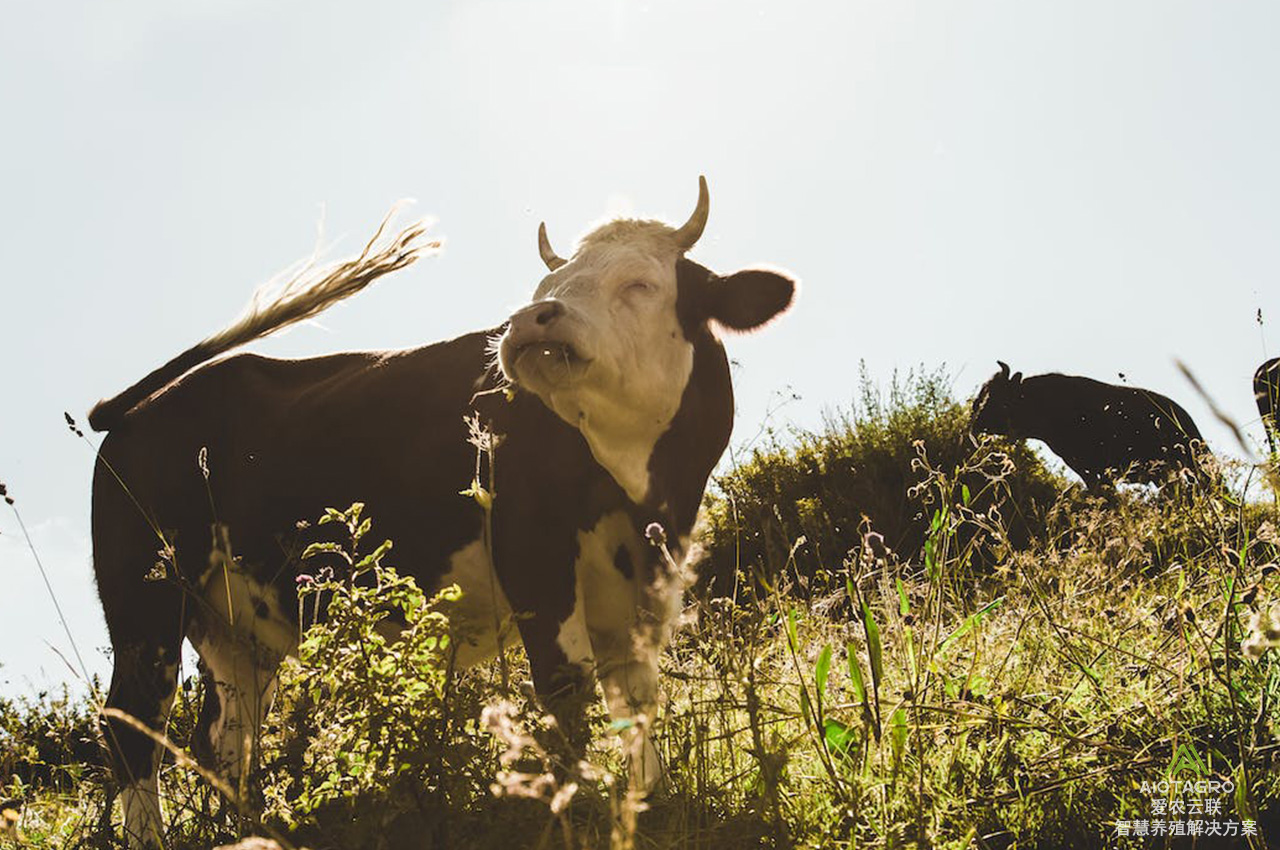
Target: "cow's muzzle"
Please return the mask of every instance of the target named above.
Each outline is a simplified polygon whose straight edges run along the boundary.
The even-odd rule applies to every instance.
[[[567,307],[557,299],[545,299],[530,304],[514,313],[509,320],[507,329],[500,342],[499,357],[501,367],[509,380],[518,380],[518,372],[528,368],[547,373],[546,378],[561,373],[566,377],[578,374],[591,359],[576,341]]]
[[[519,310],[510,317],[506,337],[510,344],[518,348],[527,345],[548,340],[554,333],[555,328],[567,313],[564,303],[556,299],[545,299],[530,304]]]

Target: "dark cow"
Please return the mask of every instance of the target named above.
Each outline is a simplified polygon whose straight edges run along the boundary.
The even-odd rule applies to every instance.
[[[197,734],[233,788],[246,758],[244,746],[270,703],[278,661],[297,646],[296,593],[285,552],[296,547],[296,521],[360,500],[395,547],[395,564],[428,589],[456,581],[465,593],[452,614],[466,629],[458,647],[460,666],[491,656],[509,629],[526,647],[537,693],[566,729],[581,729],[574,711],[600,680],[611,713],[618,718],[652,717],[657,698],[657,658],[633,638],[643,628],[651,646],[662,647],[681,606],[682,580],[645,532],[659,523],[677,568],[682,564],[706,481],[729,441],[734,409],[729,367],[717,329],[748,332],[789,308],[796,284],[781,272],[754,269],[721,276],[684,257],[703,231],[710,203],[703,179],[694,215],[679,229],[655,221],[617,220],[589,232],[568,260],[556,256],[540,228],[540,252],[549,270],[529,302],[501,327],[406,351],[344,353],[293,361],[241,354],[189,371],[204,361],[314,312],[357,288],[318,284],[256,308],[246,319],[189,351],[90,414],[93,428],[110,432],[102,444],[93,487],[94,565],[115,656],[108,704],[158,728],[173,697],[181,640],[192,640],[216,688]],[[156,783],[157,746],[124,723],[111,718],[106,727],[124,797],[127,833],[134,845],[154,843],[162,823]],[[502,438],[495,451],[491,559],[486,554],[482,509],[458,493],[472,482],[477,463],[464,418],[474,411]],[[648,739],[633,742],[632,781],[649,788],[660,773]],[[339,271],[340,284],[411,260],[411,247],[386,248],[383,266],[370,270],[367,256]],[[235,568],[225,575],[213,549],[216,534],[230,538]],[[164,545],[179,580],[147,580]]]
[[[1000,369],[980,390],[972,406],[971,432],[1043,440],[1092,490],[1113,479],[1141,483],[1163,483],[1171,473],[1183,468],[1200,471],[1196,461],[1197,443],[1203,443],[1199,430],[1189,414],[1173,400],[1150,390],[1104,383],[1089,378],[1051,373],[1024,378],[1020,372],[1011,375],[1009,365],[998,361]]]
[[[1277,429],[1276,412],[1280,404],[1280,357],[1265,361],[1255,373],[1253,384],[1256,402],[1267,438],[1270,452],[1273,456],[1277,451]]]

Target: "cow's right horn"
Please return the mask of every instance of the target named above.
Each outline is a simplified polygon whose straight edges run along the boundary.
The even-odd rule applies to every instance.
[[[1000,368],[1000,376],[1006,380],[1008,380],[1010,376],[1010,368],[1008,364],[1002,361],[997,361],[997,363]]]
[[[674,232],[674,237],[681,250],[687,250],[695,244],[701,235],[705,227],[709,212],[709,194],[707,182],[704,176],[699,176],[699,197],[694,211],[686,223]]]
[[[541,222],[538,231],[539,250],[541,258],[550,270],[554,271],[567,263],[567,261],[557,255],[550,245],[546,232],[545,222]]]

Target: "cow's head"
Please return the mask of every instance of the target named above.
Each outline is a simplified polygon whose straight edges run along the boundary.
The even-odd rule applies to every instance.
[[[735,331],[748,331],[764,324],[790,306],[796,283],[786,275],[764,270],[749,270],[721,277],[683,258],[704,230],[710,206],[706,180],[700,178],[699,200],[691,217],[677,229],[656,221],[622,219],[606,223],[584,236],[570,259],[562,259],[551,249],[544,225],[539,228],[539,251],[550,272],[539,284],[530,303],[512,315],[498,346],[499,362],[507,380],[535,394],[563,420],[581,430],[596,458],[637,502],[645,497],[648,487],[647,462],[654,445],[675,417],[694,369],[696,341],[707,334],[710,323]]]
[[[993,434],[1014,437],[1018,437],[1022,372],[1010,374],[1010,366],[997,360],[1000,370],[982,386],[973,403],[971,414],[970,434]]]

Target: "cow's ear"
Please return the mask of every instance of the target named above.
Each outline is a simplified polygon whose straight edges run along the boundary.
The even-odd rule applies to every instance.
[[[677,263],[679,293],[677,307],[685,324],[693,327],[713,320],[726,329],[741,332],[758,328],[786,310],[794,300],[797,284],[794,279],[782,273],[766,269],[748,269],[726,276],[720,276],[694,261],[682,258]]]
[[[795,280],[779,272],[763,269],[748,269],[712,280],[712,297],[708,305],[709,317],[725,328],[734,331],[749,331],[760,327],[788,309],[794,300],[797,285]]]

